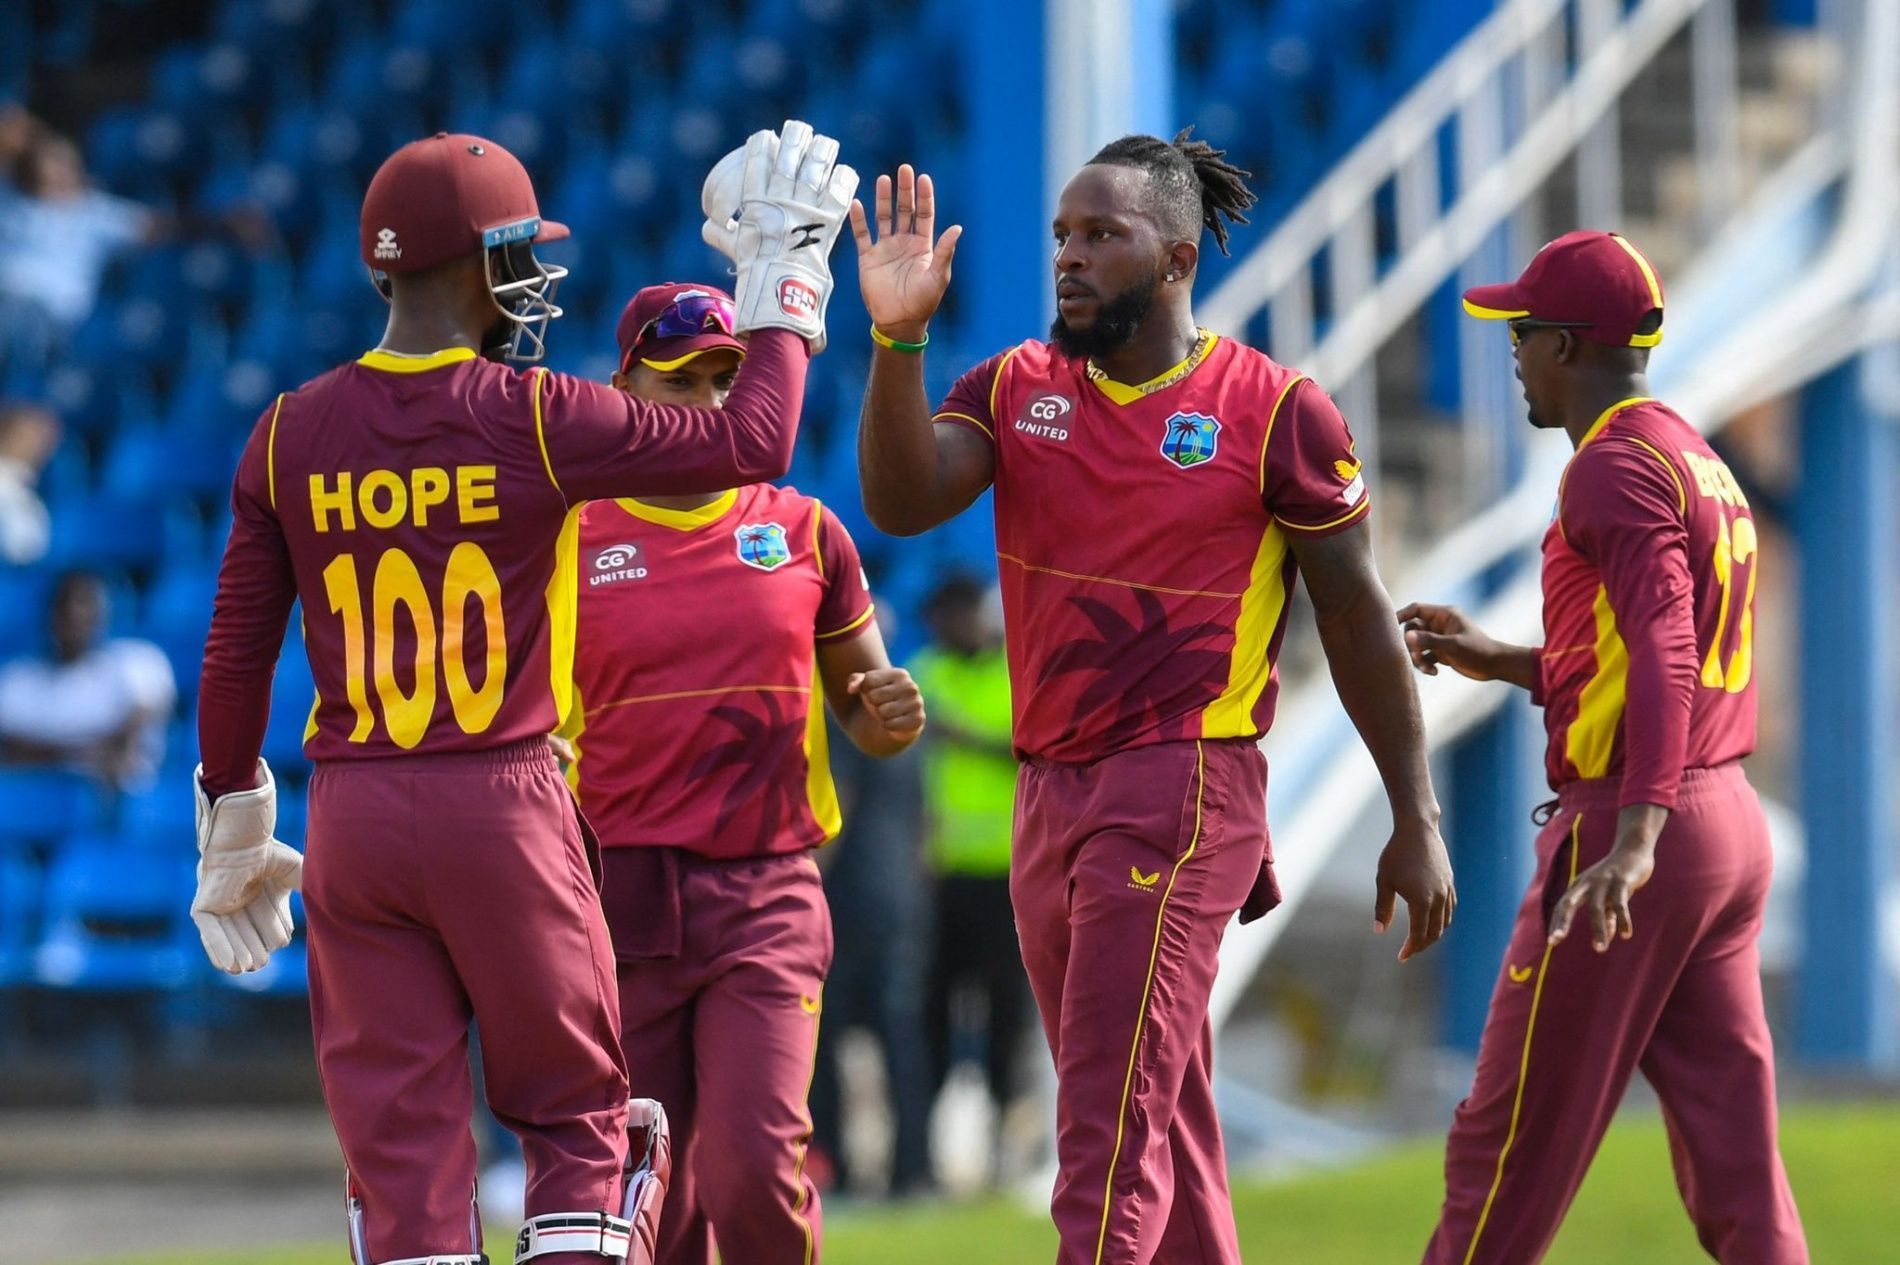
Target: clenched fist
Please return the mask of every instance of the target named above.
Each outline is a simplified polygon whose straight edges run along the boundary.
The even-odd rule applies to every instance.
[[[886,667],[851,674],[846,683],[847,692],[860,698],[864,709],[889,736],[904,742],[914,741],[925,725],[925,712],[921,691],[906,669],[898,667]]]

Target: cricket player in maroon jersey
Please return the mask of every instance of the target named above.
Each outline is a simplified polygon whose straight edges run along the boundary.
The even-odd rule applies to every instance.
[[[1757,728],[1752,652],[1758,537],[1743,490],[1703,437],[1648,391],[1645,366],[1662,330],[1663,289],[1651,265],[1625,238],[1579,230],[1545,245],[1516,282],[1467,291],[1464,306],[1478,318],[1507,320],[1533,427],[1564,430],[1575,446],[1543,544],[1544,645],[1524,648],[1491,640],[1450,607],[1414,604],[1398,612],[1415,664],[1523,686],[1545,710],[1548,778],[1559,797],[1536,842],[1537,871],[1521,905],[1493,997],[1471,1092],[1458,1109],[1447,1147],[1445,1205],[1424,1259],[1430,1265],[1529,1265],[1544,1256],[1631,1077],[1639,1066],[1660,1097],[1680,1190],[1705,1251],[1725,1265],[1801,1265],[1809,1259],[1798,1214],[1777,1149],[1773,1057],[1759,977],[1757,941],[1772,868],[1766,821],[1738,761],[1753,750]],[[1568,934],[1579,913],[1589,917],[1589,946]]]
[[[541,266],[532,248],[567,231],[541,218],[528,174],[507,151],[477,136],[440,134],[399,149],[371,181],[361,218],[361,255],[391,302],[388,329],[376,350],[278,399],[262,416],[241,461],[200,694],[200,890],[193,907],[216,965],[254,970],[289,929],[284,906],[296,856],[271,840],[275,792],[259,754],[274,661],[292,602],[299,598],[318,697],[305,735],[313,773],[305,873],[313,1027],[320,1075],[350,1173],[351,1252],[358,1264],[481,1262],[467,1048],[470,1019],[480,1022],[489,1104],[524,1143],[527,1219],[515,1261],[649,1260],[664,1172],[664,1126],[650,1103],[633,1120],[654,1145],[648,1166],[632,1150],[611,949],[595,883],[596,850],[546,745],[570,698],[574,627],[573,546],[581,503],[591,498],[713,489],[782,474],[789,462],[810,344],[821,336],[829,248],[856,180],[829,140],[792,121],[778,134],[759,132],[707,181],[708,239],[733,246],[739,290],[735,328],[753,333],[748,364],[723,411],[652,403],[588,382],[497,361],[538,356],[559,272]]]
[[[667,1105],[675,1164],[661,1219],[658,1265],[713,1265],[716,1256],[748,1265],[812,1265],[821,1258],[819,1195],[804,1166],[812,1126],[807,1107],[824,985],[833,949],[828,907],[812,852],[840,830],[840,808],[827,763],[825,703],[860,750],[882,757],[906,750],[924,727],[923,699],[907,671],[890,665],[854,542],[818,500],[757,481],[725,492],[596,500],[582,513],[578,547],[579,597],[569,780],[603,843],[603,898],[617,961],[623,1047],[633,1090]],[[613,385],[651,402],[716,410],[725,406],[745,354],[728,295],[712,286],[671,284],[641,289],[618,322],[621,366]]]
[[[1052,1206],[1066,1265],[1239,1261],[1212,1084],[1213,1037],[1206,1014],[1220,940],[1232,915],[1259,916],[1276,903],[1265,815],[1266,765],[1257,744],[1273,717],[1276,660],[1295,574],[1304,573],[1339,693],[1383,775],[1395,822],[1378,870],[1374,923],[1383,931],[1400,896],[1411,908],[1403,959],[1439,939],[1455,903],[1405,650],[1372,560],[1366,488],[1345,423],[1320,387],[1254,350],[1195,326],[1190,299],[1203,229],[1225,250],[1226,228],[1254,201],[1241,172],[1185,132],[1173,142],[1136,135],[1108,144],[1063,189],[1054,225],[1058,312],[1049,343],[1029,340],[971,369],[934,411],[925,395],[920,352],[948,281],[958,228],[935,240],[933,185],[905,168],[878,183],[878,240],[854,203],[861,285],[877,343],[859,443],[866,510],[885,531],[914,534],[952,517],[993,483],[1020,775],[1012,893],[1023,955],[1057,1067],[1059,1171]]]

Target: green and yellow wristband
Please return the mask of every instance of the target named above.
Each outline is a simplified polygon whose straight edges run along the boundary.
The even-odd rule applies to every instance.
[[[905,354],[918,354],[924,351],[930,340],[927,331],[923,339],[917,342],[905,342],[893,339],[873,324],[870,330],[872,339],[878,346]]]

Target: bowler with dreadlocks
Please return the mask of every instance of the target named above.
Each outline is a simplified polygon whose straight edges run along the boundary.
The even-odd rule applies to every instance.
[[[1020,773],[1011,886],[1021,947],[1058,1071],[1058,1162],[1053,1208],[1063,1265],[1239,1261],[1212,1087],[1209,1000],[1222,934],[1233,914],[1257,918],[1278,902],[1265,819],[1266,764],[1257,744],[1273,718],[1276,662],[1295,576],[1303,572],[1339,694],[1379,768],[1394,825],[1378,865],[1374,924],[1384,931],[1401,897],[1411,913],[1402,960],[1434,943],[1450,922],[1455,900],[1407,657],[1372,560],[1366,487],[1344,419],[1318,385],[1256,351],[1196,326],[1190,303],[1204,229],[1221,249],[1254,200],[1241,171],[1185,131],[1173,140],[1131,135],[1106,146],[1063,188],[1053,226],[1057,310],[1048,342],[1027,340],[968,371],[935,410],[925,395],[921,349],[948,283],[959,227],[936,237],[933,183],[904,167],[877,182],[875,240],[862,205],[851,208],[862,290],[877,342],[860,432],[861,479],[868,516],[887,533],[917,534],[958,514],[992,483]]]

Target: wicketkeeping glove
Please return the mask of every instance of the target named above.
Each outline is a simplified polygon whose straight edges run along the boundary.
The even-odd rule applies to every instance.
[[[202,764],[193,773],[198,846],[197,891],[190,910],[211,963],[229,975],[261,970],[272,952],[290,943],[293,926],[288,897],[301,884],[302,854],[275,839],[275,784],[266,762],[258,760],[258,786],[209,800],[202,786]]]
[[[833,284],[827,258],[840,232],[859,181],[855,170],[837,162],[838,141],[812,132],[808,124],[788,119],[777,134],[764,130],[751,135],[744,149],[725,156],[709,175],[702,190],[702,206],[708,216],[701,235],[735,262],[736,333],[765,328],[788,328],[806,337],[815,355],[825,347],[825,315]]]

